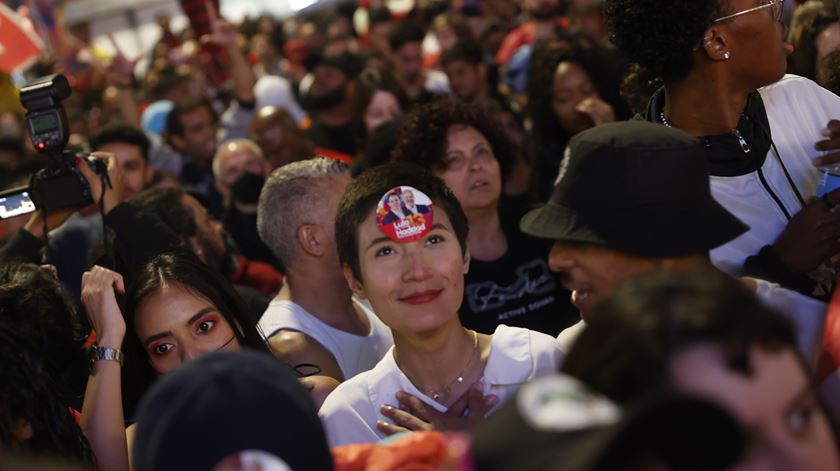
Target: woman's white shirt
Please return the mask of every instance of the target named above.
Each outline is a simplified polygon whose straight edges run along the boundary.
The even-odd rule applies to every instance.
[[[420,399],[440,412],[446,412],[446,407],[438,403],[419,390],[398,367],[391,348],[372,370],[360,374],[344,382],[329,395],[319,411],[331,447],[348,444],[376,442],[386,437],[376,429],[376,420],[391,421],[379,413],[380,406],[385,404],[397,406],[395,395],[399,391],[404,391]],[[485,395],[496,395],[499,401],[489,414],[514,395],[523,384],[537,377],[557,372],[564,356],[556,339],[550,336],[530,330],[499,325],[492,336],[491,348],[482,379]]]

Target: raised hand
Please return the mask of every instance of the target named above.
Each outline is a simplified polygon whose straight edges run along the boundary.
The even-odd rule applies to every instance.
[[[94,266],[91,270],[83,274],[81,298],[89,317],[91,324],[97,335],[98,342],[100,346],[120,349],[127,329],[116,299],[116,292],[125,293],[123,277],[118,273],[99,266]]]
[[[827,152],[831,152],[811,161],[816,166],[820,166],[840,163],[840,120],[831,120],[821,134],[827,139],[819,141],[815,144],[815,148],[820,151]]]
[[[95,172],[84,159],[78,159],[76,163],[81,173],[88,183],[90,187],[94,203],[98,205],[104,194],[104,212],[107,214],[111,209],[122,201],[124,196],[124,185],[123,176],[119,165],[116,158],[113,154],[105,152],[92,152],[91,156],[104,162],[107,169],[108,178],[110,181],[110,188],[103,188],[101,176]]]
[[[596,126],[615,121],[615,114],[613,108],[609,104],[597,97],[591,97],[581,101],[576,107],[576,111],[583,113],[589,116]]]
[[[806,273],[815,268],[836,254],[840,252],[840,213],[831,212],[829,206],[840,204],[840,189],[827,193],[823,198],[810,200],[788,223],[785,229],[773,245],[773,251],[778,259],[790,270],[795,273]]]

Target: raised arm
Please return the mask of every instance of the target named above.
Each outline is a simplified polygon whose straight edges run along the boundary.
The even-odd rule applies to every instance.
[[[85,393],[82,410],[81,427],[87,437],[96,456],[99,469],[103,470],[126,471],[130,468],[122,401],[121,381],[122,355],[121,350],[126,331],[126,326],[116,300],[116,292],[124,293],[124,284],[122,275],[96,265],[91,271],[84,273],[82,280],[82,301],[87,311],[91,324],[97,335],[96,349],[100,352],[99,359],[93,361]]]

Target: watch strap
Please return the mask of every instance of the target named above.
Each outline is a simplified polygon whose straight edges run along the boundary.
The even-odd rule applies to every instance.
[[[95,362],[99,360],[116,361],[122,366],[124,362],[124,355],[122,351],[118,349],[107,347],[102,347],[94,344],[91,348],[91,368]]]

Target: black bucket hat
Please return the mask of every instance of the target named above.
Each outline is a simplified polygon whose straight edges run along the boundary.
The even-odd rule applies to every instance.
[[[267,353],[251,351],[210,353],[187,363],[158,380],[144,397],[139,407],[137,427],[133,449],[133,469],[139,471],[210,470],[220,461],[235,453],[245,451],[259,451],[270,454],[286,463],[293,470],[332,471],[333,464],[325,433],[308,391],[299,382],[292,368]]]
[[[519,225],[523,232],[541,238],[599,244],[639,256],[658,257],[673,257],[705,253],[745,233],[749,228],[711,197],[708,166],[704,149],[699,141],[680,131],[658,124],[641,121],[630,121],[603,125],[583,132],[574,137],[567,148],[552,194],[547,204],[526,214]]]

